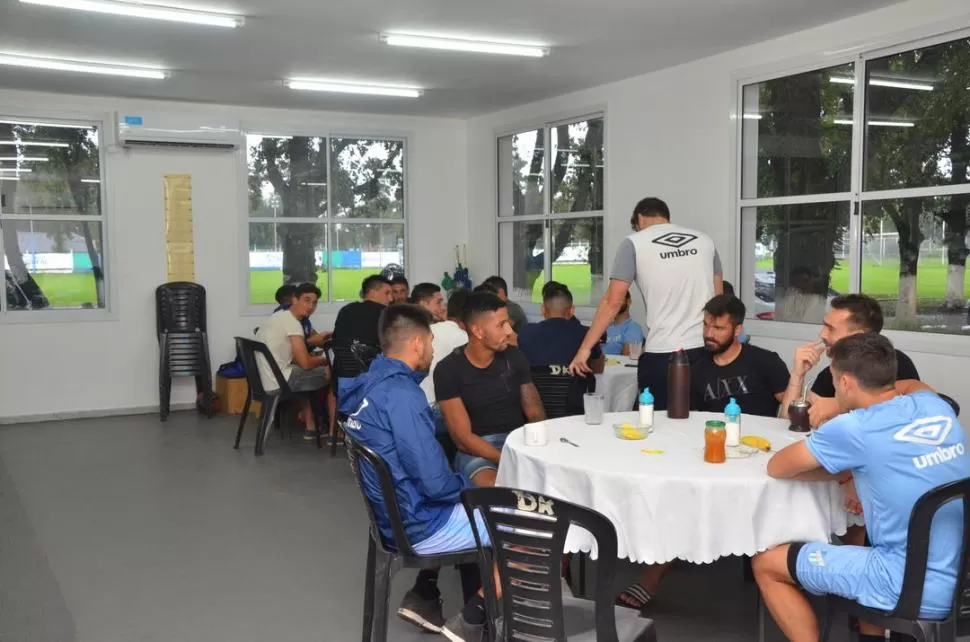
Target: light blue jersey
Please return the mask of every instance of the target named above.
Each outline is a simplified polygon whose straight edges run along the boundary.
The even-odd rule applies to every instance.
[[[633,342],[642,344],[644,340],[644,335],[642,329],[632,318],[628,318],[619,324],[611,324],[608,328],[606,334],[607,339],[603,347],[604,354],[618,355],[622,353],[625,343]]]
[[[941,485],[970,476],[970,461],[964,431],[948,404],[931,392],[918,392],[839,416],[825,424],[807,439],[806,444],[819,463],[831,473],[851,470],[864,513],[872,549],[846,547],[846,555],[854,548],[859,554],[853,563],[858,569],[849,597],[868,607],[890,610],[896,606],[901,589],[905,560],[909,519],[916,501],[927,492]],[[962,540],[962,506],[952,502],[937,513],[931,532],[927,572],[921,612],[927,617],[942,617],[951,611]],[[824,554],[807,552],[810,560],[799,559],[799,578],[813,571],[820,574],[838,573],[839,555],[833,555],[827,571]]]

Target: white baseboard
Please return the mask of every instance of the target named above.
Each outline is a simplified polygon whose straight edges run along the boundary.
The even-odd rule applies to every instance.
[[[140,406],[124,408],[71,411],[28,415],[0,417],[0,425],[6,425],[58,421],[119,416],[156,414],[160,411],[158,406]],[[196,406],[194,402],[185,402],[181,403],[171,403],[171,412],[189,410],[194,410]]]

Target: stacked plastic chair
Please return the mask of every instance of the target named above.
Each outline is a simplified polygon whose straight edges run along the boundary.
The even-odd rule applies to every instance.
[[[201,394],[207,416],[212,417],[212,374],[208,347],[206,317],[206,289],[197,283],[185,282],[171,282],[158,287],[156,291],[156,311],[157,331],[160,353],[159,365],[160,417],[164,422],[170,414],[171,385],[173,377],[190,376],[195,378],[197,393]]]

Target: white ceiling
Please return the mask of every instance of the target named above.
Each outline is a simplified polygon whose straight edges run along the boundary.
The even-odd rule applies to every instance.
[[[0,87],[87,94],[183,100],[248,105],[437,116],[469,117],[652,71],[894,4],[897,0],[237,0],[215,4],[199,0],[201,7],[237,11],[248,17],[243,28],[229,30],[108,16],[26,5],[13,0],[0,0],[0,50],[163,66],[175,71],[167,81],[120,79],[0,67]],[[552,47],[548,58],[535,59],[395,48],[378,43],[378,32],[394,30],[472,36],[487,39],[540,42]],[[353,97],[284,89],[281,79],[296,75],[417,85],[428,89],[420,99]]]

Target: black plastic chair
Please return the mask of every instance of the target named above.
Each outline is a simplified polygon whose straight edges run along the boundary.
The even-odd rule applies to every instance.
[[[603,642],[656,642],[653,620],[638,617],[638,612],[614,605],[615,596],[612,589],[617,557],[617,540],[615,528],[608,518],[593,510],[564,501],[510,488],[470,488],[462,492],[462,499],[479,547],[479,557],[494,638],[502,640],[539,640],[551,642],[577,642],[584,640]],[[562,595],[560,576],[565,538],[571,524],[584,528],[596,539],[599,557],[596,569],[595,599],[591,601]],[[476,510],[482,516],[492,545],[485,549],[474,516]],[[500,600],[496,596],[492,567],[493,561],[497,567],[502,593]]]
[[[951,397],[947,395],[941,393],[937,393],[938,396],[950,405],[955,415],[959,418],[960,412],[960,406],[958,402]]]
[[[156,328],[160,354],[159,365],[160,419],[166,421],[170,413],[171,387],[173,377],[190,376],[195,378],[197,395],[202,395],[207,417],[211,418],[213,397],[212,384],[212,371],[209,356],[206,322],[206,294],[203,285],[187,282],[172,282],[156,287]]]
[[[328,344],[327,355],[332,367],[332,384],[338,408],[336,413],[337,421],[331,436],[331,455],[335,454],[338,441],[338,432],[342,432],[342,421],[347,418],[339,411],[339,378],[353,378],[368,371],[371,363],[381,352],[378,347],[362,342],[356,339],[347,341],[333,338]]]
[[[267,346],[261,342],[241,337],[235,337],[237,354],[243,363],[248,387],[248,393],[238,427],[234,448],[238,450],[252,402],[257,400],[261,405],[254,452],[256,456],[262,455],[272,425],[278,418],[278,413],[282,402],[297,396],[303,396],[309,399],[313,408],[315,422],[317,426],[316,437],[317,448],[322,448],[320,424],[321,413],[318,404],[314,404],[316,392],[294,393],[291,389]],[[260,375],[256,356],[258,353],[269,365],[278,385],[277,390],[266,390]]]
[[[583,393],[595,388],[595,378],[574,376],[568,370],[568,365],[544,365],[531,367],[532,378],[546,412],[547,419],[553,419],[568,416],[583,414],[581,397]]]
[[[477,571],[478,551],[473,549],[438,555],[420,555],[415,552],[406,534],[392,478],[385,462],[377,453],[355,440],[349,434],[345,436],[351,466],[366,507],[370,523],[365,585],[362,637],[362,642],[386,642],[389,608],[390,584],[394,574],[402,568],[428,569],[452,565],[460,566],[463,588],[466,597],[477,591],[480,582]],[[375,488],[379,489],[393,531],[394,539],[392,543],[385,542],[377,525],[373,506],[365,491],[366,487]],[[364,473],[365,467],[370,469],[376,477],[368,483]]]
[[[955,642],[956,638],[970,634],[970,546],[970,478],[945,484],[924,494],[915,504],[908,526],[906,559],[901,593],[896,606],[892,611],[883,611],[862,606],[856,602],[835,596],[827,596],[825,625],[820,640],[824,642],[828,640],[836,613],[840,612],[891,631],[895,634],[891,639],[900,640],[899,634],[912,637],[919,642]],[[963,505],[963,539],[952,610],[948,617],[942,620],[920,619],[919,615],[923,594],[929,548],[930,529],[933,518],[941,507],[954,500],[959,500]]]
[[[170,282],[156,288],[156,313],[157,331],[159,335],[165,332],[207,332],[206,309],[206,292],[204,287],[199,284],[190,282]]]

